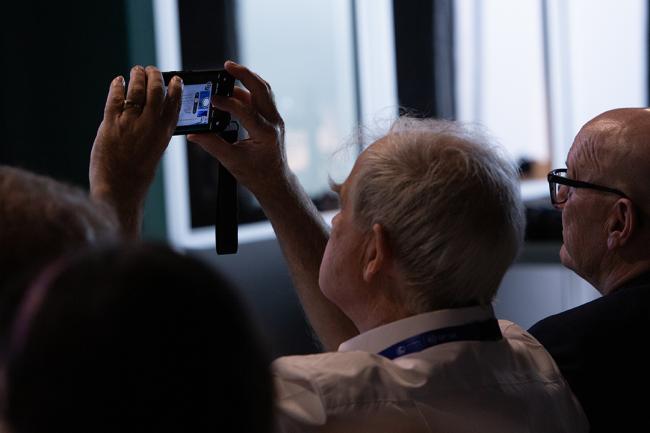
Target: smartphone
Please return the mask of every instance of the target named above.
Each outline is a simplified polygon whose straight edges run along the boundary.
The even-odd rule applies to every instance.
[[[220,132],[226,129],[230,122],[230,114],[212,107],[211,100],[213,95],[232,96],[235,80],[226,70],[218,70],[194,71],[176,71],[162,72],[166,91],[170,81],[174,76],[178,76],[183,80],[184,86],[181,107],[178,122],[174,131],[173,135],[183,135],[192,133],[211,132]]]

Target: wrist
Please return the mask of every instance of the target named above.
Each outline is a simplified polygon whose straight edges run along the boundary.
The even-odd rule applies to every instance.
[[[144,211],[144,197],[140,194],[133,192],[120,192],[106,185],[91,185],[90,194],[92,200],[101,205],[111,209],[120,225],[122,236],[128,239],[135,239],[139,238]]]

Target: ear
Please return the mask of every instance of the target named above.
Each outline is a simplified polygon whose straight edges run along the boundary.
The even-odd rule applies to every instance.
[[[607,246],[610,251],[621,247],[625,245],[631,240],[632,236],[637,230],[638,222],[633,203],[628,198],[620,198],[615,204],[610,214],[607,224]]]
[[[379,224],[374,224],[368,238],[365,246],[363,276],[364,281],[368,283],[381,271],[385,271],[390,268],[391,264],[392,256],[385,229]]]

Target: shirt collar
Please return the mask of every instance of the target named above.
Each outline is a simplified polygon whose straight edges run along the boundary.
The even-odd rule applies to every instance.
[[[472,307],[440,310],[424,313],[409,317],[374,328],[344,342],[340,345],[338,351],[342,352],[355,351],[363,351],[373,353],[377,353],[399,342],[414,336],[428,331],[480,321],[494,318],[494,312],[491,306],[478,306]]]

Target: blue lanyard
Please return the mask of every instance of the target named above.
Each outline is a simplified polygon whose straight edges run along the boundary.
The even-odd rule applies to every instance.
[[[425,349],[441,344],[460,341],[497,341],[503,338],[497,320],[493,318],[484,321],[429,331],[409,338],[393,345],[378,353],[391,360],[408,354],[419,352]]]

